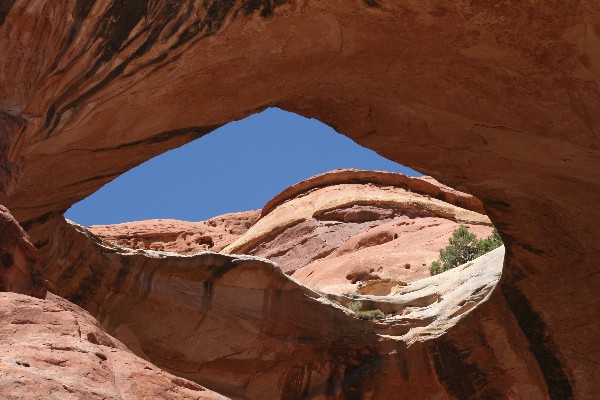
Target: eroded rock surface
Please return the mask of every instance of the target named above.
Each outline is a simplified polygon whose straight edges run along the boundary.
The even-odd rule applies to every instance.
[[[51,294],[44,300],[13,293],[0,293],[0,398],[8,400],[35,399],[142,399],[146,398],[204,400],[226,399],[225,397],[206,389],[194,382],[169,374],[147,361],[140,359],[117,340],[108,335],[91,315],[77,306],[57,296]]]
[[[218,252],[231,243],[241,235],[246,232],[258,217],[260,211],[249,211],[222,215],[203,222],[191,222],[175,220],[167,220],[163,219],[132,222],[112,225],[98,225],[89,227],[90,232],[109,241],[128,248],[167,251],[176,252],[182,254],[191,254],[206,251],[213,251]]]
[[[394,240],[396,232],[366,232],[376,227],[393,221],[409,223],[426,218],[449,221],[452,225],[465,224],[469,226],[481,225],[489,228],[492,224],[485,215],[459,207],[438,198],[446,199],[444,187],[400,174],[373,171],[339,170],[310,178],[285,190],[266,205],[261,212],[261,218],[231,244],[223,249],[224,253],[258,255],[276,261],[285,272],[290,274],[314,261]],[[453,192],[451,202],[463,204],[471,204],[477,209],[478,200],[469,195]],[[411,262],[417,266],[427,261],[418,257]],[[440,240],[441,247],[429,249],[435,253],[446,244]],[[347,242],[346,247],[336,254],[331,254]],[[352,237],[363,235],[355,239],[362,243],[353,244]],[[435,260],[438,254],[429,254]],[[404,239],[410,236],[406,230]]]
[[[313,288],[333,293],[391,294],[407,282],[429,276],[429,264],[438,258],[440,249],[446,246],[454,229],[463,224],[480,237],[488,236],[493,231],[489,219],[478,212],[483,205],[473,196],[450,189],[429,178],[413,178],[401,174],[377,171],[337,170],[310,178],[290,187],[275,197],[260,211],[224,215],[204,222],[190,223],[181,221],[155,220],[103,226],[93,226],[88,229],[103,239],[126,247],[171,251],[183,254],[191,254],[206,250],[219,251],[229,254],[252,254],[272,260],[287,274],[293,276]],[[456,204],[470,208],[474,211],[456,206]]]
[[[46,272],[63,297],[80,305],[97,317],[107,331],[135,352],[161,368],[231,397],[242,399],[346,398],[401,399],[446,397],[503,392],[497,382],[511,382],[510,390],[518,396],[544,397],[545,386],[523,336],[514,332],[515,324],[495,286],[500,276],[504,252],[502,248],[454,271],[408,284],[399,296],[326,296],[305,286],[286,275],[276,265],[262,258],[206,252],[193,255],[178,255],[174,253],[125,249],[99,240],[84,228],[64,221],[42,253],[54,266]],[[456,375],[445,370],[455,364],[497,363],[501,361],[511,366],[492,375]],[[346,306],[351,302],[361,302],[363,310],[380,309],[386,314],[386,320],[360,321]],[[95,260],[77,265],[68,260]],[[463,331],[463,320],[468,320],[469,331]]]
[[[478,200],[469,195],[448,189],[431,180],[426,181],[399,174],[370,171],[341,170],[316,176],[287,189],[263,207],[260,219],[245,233],[224,249],[225,253],[258,255],[276,262],[284,272],[297,278],[311,287],[328,292],[342,293],[389,294],[404,283],[429,276],[429,264],[438,258],[440,249],[446,246],[452,231],[462,224],[483,238],[492,231],[491,223],[485,215],[459,207],[453,204],[467,205],[476,210],[480,208]],[[381,280],[383,285],[372,285]]]
[[[354,293],[385,295],[392,294],[407,283],[430,276],[429,267],[431,262],[438,259],[440,249],[446,246],[450,237],[459,224],[443,218],[423,217],[425,218],[405,219],[401,218],[372,228],[351,237],[328,256],[313,261],[295,271],[292,276],[309,286],[330,293]],[[462,224],[469,227],[470,231],[481,237],[486,237],[493,230],[489,226]]]
[[[395,391],[425,398],[442,384],[453,398],[497,398],[537,387],[509,374],[515,364],[526,363],[546,388],[541,392],[523,394],[522,398],[595,399],[600,391],[600,342],[600,275],[598,269],[600,202],[600,3],[583,0],[552,2],[499,2],[287,1],[206,1],[194,0],[142,2],[9,0],[0,5],[0,155],[0,198],[41,249],[61,240],[56,223],[67,208],[135,165],[204,134],[221,125],[274,105],[324,122],[360,144],[479,198],[506,243],[505,271],[485,316],[476,310],[445,335],[446,341],[436,344],[435,368],[424,368],[418,385]],[[500,361],[513,345],[516,336],[526,341],[525,351]],[[420,354],[407,363],[411,379],[417,379],[416,366],[429,356]],[[75,268],[95,263],[95,258],[72,259]],[[361,371],[358,363],[346,381],[355,382]],[[354,386],[352,393],[371,393],[369,386]],[[41,258],[45,270],[53,270],[49,259]]]
[[[0,205],[0,292],[7,291],[43,298],[46,293],[46,286],[42,274],[42,267],[39,258],[37,249],[31,243],[28,236],[10,213],[6,207]]]

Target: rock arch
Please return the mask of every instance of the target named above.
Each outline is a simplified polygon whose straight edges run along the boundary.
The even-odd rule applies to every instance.
[[[600,126],[600,38],[600,10],[597,4],[583,0],[551,3],[427,2],[423,3],[349,0],[321,3],[306,1],[225,1],[87,2],[71,0],[58,3],[15,0],[0,6],[0,115],[2,119],[3,201],[39,247],[45,244],[63,211],[114,177],[150,157],[184,143],[223,124],[273,105],[323,121],[362,145],[390,159],[415,168],[451,186],[478,196],[506,242],[505,272],[492,301],[506,304],[507,318],[515,322],[527,342],[548,398],[593,398],[598,391],[598,315],[600,278],[596,259],[600,193],[598,139]],[[435,370],[451,395],[474,397],[494,396],[483,387],[465,386],[442,372],[450,364],[464,378],[499,375],[498,366],[474,365],[461,354],[476,338],[466,335],[464,339],[437,344]]]

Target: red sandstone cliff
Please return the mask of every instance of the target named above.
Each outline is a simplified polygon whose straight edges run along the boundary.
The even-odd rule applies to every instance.
[[[0,6],[0,202],[11,211],[3,223],[12,233],[23,228],[29,236],[8,234],[3,250],[2,287],[42,297],[44,290],[36,270],[62,295],[83,306],[139,354],[240,397],[301,398],[455,398],[595,399],[600,391],[600,317],[598,262],[600,223],[600,3],[587,0],[544,2],[431,1],[427,2],[262,0],[87,1],[6,0]],[[506,244],[503,274],[494,291],[484,268],[467,267],[445,276],[455,277],[446,286],[432,278],[410,283],[401,304],[377,304],[405,316],[386,333],[350,319],[342,307],[284,275],[263,260],[233,255],[184,255],[117,248],[62,220],[64,211],[122,173],[152,157],[272,105],[325,122],[358,143],[479,198]],[[173,318],[191,324],[175,332],[160,322],[174,310]],[[197,341],[210,333],[218,335],[211,343],[186,347],[191,334]],[[23,374],[9,374],[4,388],[19,387]],[[19,325],[7,327],[19,343],[36,342],[34,337],[19,338]],[[43,379],[38,374],[28,387],[33,394]],[[502,264],[497,253],[486,264]],[[240,336],[254,347],[237,346]],[[59,322],[54,331],[59,336],[66,322]],[[166,379],[161,390],[172,388]]]
[[[427,177],[413,178],[400,174],[374,171],[337,170],[310,178],[287,189],[275,197],[259,212],[228,214],[203,222],[155,220],[105,226],[91,226],[90,231],[102,238],[125,247],[171,251],[183,254],[191,254],[208,250],[234,254],[252,254],[272,260],[286,273],[316,289],[337,293],[390,294],[407,282],[430,276],[428,266],[439,257],[438,251],[445,246],[453,230],[462,224],[481,237],[491,233],[491,222],[481,212],[482,204],[473,196],[450,189]]]
[[[89,311],[107,331],[135,353],[170,373],[192,380],[212,390],[236,399],[289,398],[350,398],[367,393],[374,399],[393,399],[400,391],[405,398],[444,396],[451,399],[459,386],[462,394],[478,390],[483,393],[500,392],[507,381],[518,396],[530,398],[544,397],[545,390],[539,370],[531,368],[533,355],[528,351],[525,337],[514,334],[515,321],[507,313],[506,305],[494,290],[500,276],[504,254],[501,248],[473,262],[446,273],[409,283],[398,289],[394,296],[360,296],[326,295],[303,285],[282,272],[280,268],[263,258],[207,252],[189,255],[147,250],[131,250],[102,241],[82,227],[64,221],[54,231],[50,245],[41,254],[53,266],[45,272],[61,295]],[[478,389],[464,377],[444,370],[443,366],[459,362],[465,365],[507,363],[508,369],[497,374],[494,379],[485,377],[483,389]],[[385,315],[385,319],[374,321],[359,320],[349,308],[351,303],[360,303],[362,310],[380,309]],[[72,260],[94,260],[75,265]],[[461,361],[461,353],[473,354]],[[424,385],[434,375],[436,380]]]

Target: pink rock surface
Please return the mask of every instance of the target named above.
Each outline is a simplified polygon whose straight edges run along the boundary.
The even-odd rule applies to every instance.
[[[340,184],[349,184],[353,183],[400,187],[423,195],[441,199],[448,203],[480,213],[484,213],[484,209],[480,200],[469,194],[461,192],[440,183],[432,177],[424,176],[418,178],[392,172],[351,169],[339,169],[316,175],[289,187],[284,190],[268,202],[261,211],[261,217],[265,216],[280,204],[303,193],[322,187]]]
[[[481,203],[472,196],[447,187],[429,177],[417,178],[389,172],[352,170],[337,170],[315,176],[291,186],[276,196],[261,210],[222,215],[203,222],[188,222],[172,220],[148,220],[114,225],[92,226],[89,230],[104,239],[129,248],[159,250],[190,254],[208,250],[236,254],[252,254],[272,260],[286,273],[317,289],[336,293],[391,294],[404,283],[429,276],[429,264],[438,258],[439,250],[446,246],[452,231],[463,223],[481,238],[489,235],[492,230],[490,219],[480,213]]]
[[[276,265],[262,258],[206,252],[194,255],[126,249],[100,241],[80,226],[63,221],[42,253],[51,267],[47,275],[64,297],[76,303],[94,315],[106,330],[138,355],[165,370],[235,399],[337,399],[401,400],[471,398],[471,378],[451,369],[461,356],[465,365],[502,365],[502,369],[482,384],[486,393],[502,393],[508,382],[515,399],[545,399],[543,379],[534,363],[526,337],[519,332],[502,299],[488,302],[493,295],[502,296],[494,287],[500,277],[504,252],[503,247],[452,271],[406,284],[398,295],[385,297],[328,295],[310,289],[283,273]],[[386,314],[385,320],[362,321],[347,307],[358,302],[363,310],[379,309]],[[456,393],[455,388],[466,383],[468,391]]]
[[[223,251],[236,254],[244,253],[261,256],[276,262],[285,273],[290,274],[311,287],[333,293],[355,293],[389,295],[393,286],[429,276],[429,264],[438,258],[439,250],[447,245],[449,237],[458,226],[465,225],[480,237],[488,236],[493,228],[488,218],[481,213],[459,207],[455,204],[472,204],[476,211],[478,200],[469,195],[448,188],[429,178],[424,180],[399,174],[374,171],[338,170],[310,178],[285,190],[268,203],[257,222]],[[390,290],[375,289],[372,282],[380,280]]]
[[[167,219],[160,219],[141,221],[110,225],[97,225],[89,227],[90,232],[106,240],[128,248],[167,251],[176,252],[182,254],[192,254],[204,251],[219,251],[232,242],[249,228],[258,216],[259,210],[221,215],[202,222],[191,222]]]
[[[317,260],[295,271],[292,276],[309,286],[326,292],[341,293],[355,293],[381,295],[393,295],[406,283],[430,276],[429,269],[431,262],[438,259],[440,249],[446,246],[452,233],[460,224],[447,219],[426,217],[417,219],[402,218],[374,227],[351,237],[328,256]],[[471,231],[481,237],[489,235],[493,228],[488,226],[465,224]]]
[[[355,397],[372,395],[371,388],[389,390],[392,395],[409,399],[445,396],[449,398],[597,399],[600,388],[600,346],[598,253],[600,232],[600,150],[600,2],[587,0],[554,2],[348,1],[86,1],[8,0],[0,5],[0,119],[14,121],[0,126],[0,186],[11,212],[40,248],[55,245],[51,228],[67,208],[130,168],[221,126],[274,105],[324,122],[363,146],[480,197],[507,245],[504,274],[488,308],[478,310],[478,324],[463,323],[431,346],[431,353],[413,353],[404,364],[400,355],[394,364],[415,382],[414,391],[384,371],[372,377],[357,368],[348,377],[333,373],[327,378],[359,383],[347,392]],[[303,395],[302,377],[312,378],[308,368],[324,354],[320,351],[301,368],[287,374],[298,390],[279,393],[282,398]],[[94,259],[70,259],[75,274],[94,264]],[[344,358],[332,364],[356,367],[362,363]],[[532,381],[520,380],[530,371],[537,375]],[[367,387],[384,374],[386,381]],[[402,354],[399,346],[385,354]],[[41,258],[48,271],[54,266]],[[524,340],[515,347],[515,336]]]
[[[44,300],[13,293],[0,293],[0,398],[8,400],[33,399],[84,399],[88,400],[147,399],[179,399],[212,400],[225,398],[189,380],[174,376],[135,355],[117,340],[107,334],[91,315],[79,307],[57,296],[51,294]]]

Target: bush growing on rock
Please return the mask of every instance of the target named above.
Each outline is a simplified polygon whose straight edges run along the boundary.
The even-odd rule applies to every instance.
[[[363,320],[384,319],[386,315],[382,311],[378,309],[364,311],[360,311],[363,305],[361,301],[354,301],[349,303],[347,307],[354,312],[355,317]]]
[[[471,233],[466,226],[461,225],[453,232],[452,236],[449,240],[449,244],[445,248],[440,250],[440,255],[439,260],[432,263],[429,269],[432,276],[441,273],[470,261],[499,247],[503,244],[496,228],[493,231],[486,239],[478,239],[475,234]]]
[[[359,312],[360,311],[362,307],[362,303],[359,301],[353,301],[348,303],[347,308],[348,308],[355,313]],[[352,297],[355,298],[357,297]]]
[[[496,228],[494,228],[491,234],[485,239],[480,240],[480,251],[482,255],[495,249],[499,247],[503,244],[502,240]]]
[[[444,272],[444,270],[441,263],[438,261],[433,261],[429,269],[431,276],[436,275],[442,272]]]
[[[385,318],[385,314],[380,310],[378,309],[374,309],[376,310],[360,311],[355,312],[355,316],[360,319],[365,320],[381,319]]]

